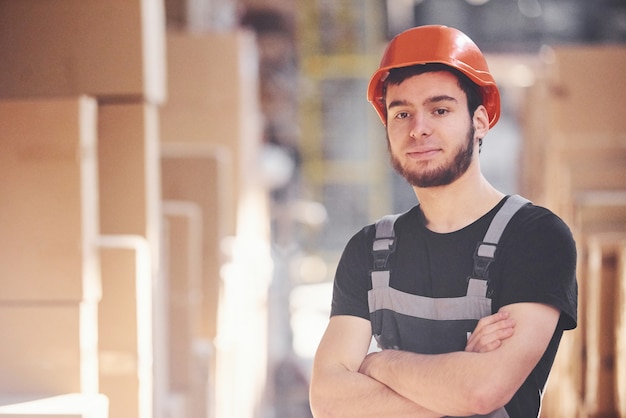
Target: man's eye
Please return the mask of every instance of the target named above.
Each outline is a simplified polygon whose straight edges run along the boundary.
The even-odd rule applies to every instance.
[[[447,109],[439,108],[437,109],[435,109],[434,113],[437,115],[444,115],[448,113],[449,111]]]
[[[408,117],[408,112],[398,112],[396,115],[396,119],[404,119]]]

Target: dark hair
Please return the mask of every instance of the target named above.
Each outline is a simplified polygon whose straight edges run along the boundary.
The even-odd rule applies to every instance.
[[[465,94],[467,98],[468,109],[470,117],[473,117],[474,113],[479,106],[483,104],[483,98],[480,86],[473,82],[464,74],[460,71],[447,65],[439,63],[430,63],[426,64],[419,64],[411,66],[391,69],[388,76],[383,83],[383,97],[386,97],[387,85],[399,85],[405,80],[413,76],[431,72],[445,71],[455,75],[458,81],[458,85]]]

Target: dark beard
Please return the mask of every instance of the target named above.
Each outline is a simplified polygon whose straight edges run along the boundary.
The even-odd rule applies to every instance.
[[[393,168],[409,182],[413,186],[423,188],[443,186],[451,184],[467,171],[471,163],[474,151],[474,135],[475,131],[472,125],[468,132],[465,146],[457,150],[457,152],[451,164],[444,166],[438,167],[430,171],[421,173],[415,173],[404,168],[399,160],[392,153],[390,147],[389,139],[387,137],[388,147]]]

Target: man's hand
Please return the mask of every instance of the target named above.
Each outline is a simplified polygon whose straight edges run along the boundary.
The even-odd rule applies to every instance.
[[[495,350],[501,345],[503,340],[512,336],[514,332],[515,321],[509,318],[509,312],[502,310],[494,314],[480,319],[475,329],[471,334],[465,349],[466,352],[470,352],[483,353]],[[370,358],[378,353],[374,352],[367,355],[359,369],[360,373],[368,375],[368,369]]]
[[[475,329],[471,334],[466,345],[465,352],[471,352],[482,353],[492,351],[498,348],[502,343],[502,341],[512,336],[514,332],[515,321],[509,318],[509,313],[505,310],[501,310],[497,313],[480,319]]]

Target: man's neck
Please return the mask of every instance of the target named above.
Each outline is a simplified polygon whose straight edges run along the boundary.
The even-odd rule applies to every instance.
[[[442,233],[453,232],[461,229],[474,222],[492,209],[500,202],[504,195],[492,186],[480,173],[475,179],[469,178],[461,178],[449,185],[430,188],[413,188],[420,203],[420,207],[424,215],[426,227],[434,232]]]

